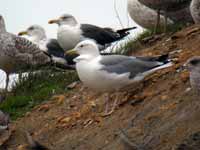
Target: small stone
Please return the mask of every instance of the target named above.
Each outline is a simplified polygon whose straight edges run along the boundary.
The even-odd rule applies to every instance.
[[[78,84],[78,82],[76,81],[67,86],[68,89],[74,89]]]
[[[28,145],[27,144],[25,145],[19,145],[17,148],[17,150],[27,150]]]
[[[167,95],[163,95],[162,97],[161,95],[161,100],[167,100],[168,96]]]
[[[41,111],[46,112],[50,109],[49,105],[45,104],[47,105],[43,105],[38,108],[38,111]]]

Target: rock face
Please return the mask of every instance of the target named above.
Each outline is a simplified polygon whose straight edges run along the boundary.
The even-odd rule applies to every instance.
[[[152,9],[147,7],[142,4],[137,0],[128,0],[127,6],[130,17],[139,25],[145,28],[150,29],[154,27],[157,16],[157,15],[156,11]],[[193,21],[192,17],[190,13],[189,6],[188,7],[178,11],[171,13],[169,13],[169,17],[170,19],[168,20],[169,24],[171,24],[175,22],[193,22]],[[161,15],[161,22],[160,20],[161,25],[164,25],[164,16]]]

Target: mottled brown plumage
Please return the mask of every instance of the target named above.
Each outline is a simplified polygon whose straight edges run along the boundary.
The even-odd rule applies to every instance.
[[[165,20],[165,32],[166,30],[168,14],[170,12],[176,11],[182,9],[190,5],[191,0],[140,0],[138,1],[150,8],[157,10],[157,19],[155,27],[155,33],[157,30],[158,26],[160,22],[160,14],[162,10],[164,12]]]
[[[200,56],[195,56],[188,60],[186,64],[188,69],[190,73],[190,83],[193,90],[195,90],[199,95],[200,93]]]
[[[200,23],[200,0],[192,0],[190,7],[190,11],[192,16],[195,23]]]
[[[6,90],[8,87],[9,78],[9,74],[20,70],[24,68],[27,68],[27,66],[38,66],[50,63],[51,61],[51,57],[39,49],[39,47],[28,40],[24,38],[20,37],[6,31],[6,29],[3,17],[0,14],[0,69],[1,69],[5,71],[7,75],[6,84]]]

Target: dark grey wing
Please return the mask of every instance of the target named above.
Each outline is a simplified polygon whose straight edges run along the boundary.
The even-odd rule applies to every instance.
[[[60,57],[64,58],[64,51],[62,47],[61,49],[61,47],[56,39],[50,39],[47,44],[46,46],[48,50],[48,53],[51,55],[58,57]]]
[[[123,74],[124,73],[130,73],[130,78],[134,78],[137,74],[142,73],[143,73],[161,65],[162,63],[155,61],[148,61],[136,58],[137,57],[132,57],[117,55],[113,55],[111,56],[105,56],[101,57],[104,58],[99,62],[103,65],[102,70],[104,70],[111,73]]]
[[[83,36],[87,38],[94,39],[98,44],[103,45],[111,43],[120,39],[120,35],[115,32],[110,28],[101,28],[93,25],[87,24],[81,24],[81,29],[83,32]]]
[[[141,60],[148,61],[155,61],[159,62],[168,63],[170,61],[169,58],[169,54],[163,54],[165,55],[155,56],[151,57],[153,56],[137,56],[136,58]]]
[[[16,51],[15,57],[16,61],[18,61],[25,64],[34,65],[43,65],[51,62],[51,59],[49,55],[43,51],[39,49],[39,47],[35,44],[28,40],[22,37],[20,37],[13,35],[12,37]]]
[[[75,65],[75,62],[72,60],[78,56],[78,54],[65,55],[64,49],[61,47],[56,39],[50,39],[48,43],[47,44],[48,53],[51,55],[53,56],[51,57],[56,57],[66,60],[68,65]]]

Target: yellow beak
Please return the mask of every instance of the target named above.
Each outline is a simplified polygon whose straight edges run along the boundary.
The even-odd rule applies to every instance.
[[[19,32],[18,35],[18,36],[27,35],[29,33],[26,31],[21,31],[23,32]]]
[[[57,19],[52,19],[54,20],[49,20],[48,23],[51,24],[58,23],[59,20]]]
[[[70,50],[67,50],[65,53],[65,55],[69,55],[78,54],[76,50],[74,49]]]

